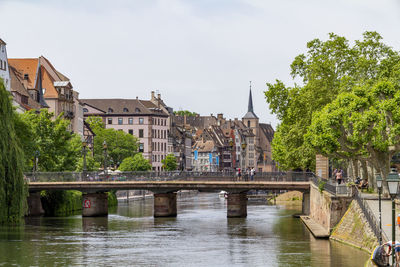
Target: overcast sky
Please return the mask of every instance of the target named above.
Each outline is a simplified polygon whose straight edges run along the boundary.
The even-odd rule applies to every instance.
[[[278,122],[268,109],[263,93],[266,89],[265,83],[280,79],[291,85],[290,64],[295,56],[306,51],[306,42],[315,38],[326,39],[330,31],[343,36],[350,40],[359,39],[365,30],[376,30],[383,36],[385,42],[400,51],[400,2],[396,0],[336,0],[332,1],[310,0],[305,1],[295,0],[268,1],[264,0],[102,0],[0,0],[0,38],[7,42],[8,58],[38,57],[42,55],[48,58],[59,71],[68,76],[81,98],[134,98],[149,99],[151,90],[159,91],[167,104],[176,110],[187,109],[204,115],[224,113],[227,118],[240,118],[246,113],[250,79],[253,84],[254,109],[261,122],[271,123],[275,128]]]

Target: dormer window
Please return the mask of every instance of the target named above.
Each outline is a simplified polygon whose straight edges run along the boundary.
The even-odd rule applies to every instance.
[[[135,108],[135,112],[138,113],[142,112],[141,111],[139,108]]]
[[[87,108],[83,108],[83,112],[87,113],[88,111],[88,109]]]
[[[108,113],[113,113],[113,109],[112,108],[108,108]]]
[[[129,112],[128,108],[124,107],[126,108],[123,108],[123,112],[127,113],[128,112]]]
[[[29,74],[24,74],[24,80],[28,80],[29,78]]]

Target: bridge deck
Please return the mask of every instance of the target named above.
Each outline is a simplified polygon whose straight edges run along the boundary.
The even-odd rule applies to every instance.
[[[223,181],[98,181],[94,182],[29,182],[28,184],[30,192],[45,190],[69,190],[92,191],[125,190],[145,190],[156,191],[161,190],[166,191],[189,190],[201,190],[205,191],[210,190],[232,190],[245,191],[254,189],[255,190],[297,190],[302,191],[309,190],[310,186],[310,182],[306,181],[294,182],[272,181],[241,182]]]

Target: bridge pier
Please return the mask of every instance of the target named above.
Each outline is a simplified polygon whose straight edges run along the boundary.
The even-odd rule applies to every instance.
[[[177,215],[177,198],[176,193],[172,192],[173,193],[154,193],[154,217],[176,217]]]
[[[227,200],[227,217],[230,218],[236,218],[240,217],[242,218],[247,217],[247,194],[246,192],[242,192],[240,193],[228,193]]]
[[[310,213],[310,191],[305,191],[304,193],[303,191],[302,204],[302,215],[309,215]]]
[[[84,217],[93,217],[108,216],[108,196],[106,192],[99,192],[97,193],[85,193],[83,194],[82,215]]]
[[[28,216],[39,216],[44,214],[45,212],[42,205],[40,197],[40,192],[30,192],[28,198],[27,197],[28,209]]]

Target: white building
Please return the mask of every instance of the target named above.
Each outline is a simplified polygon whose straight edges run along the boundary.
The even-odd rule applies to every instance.
[[[8,60],[6,48],[6,44],[1,38],[0,40],[0,79],[1,77],[4,81],[5,88],[9,91],[10,91],[11,83],[10,74],[8,64]]]

